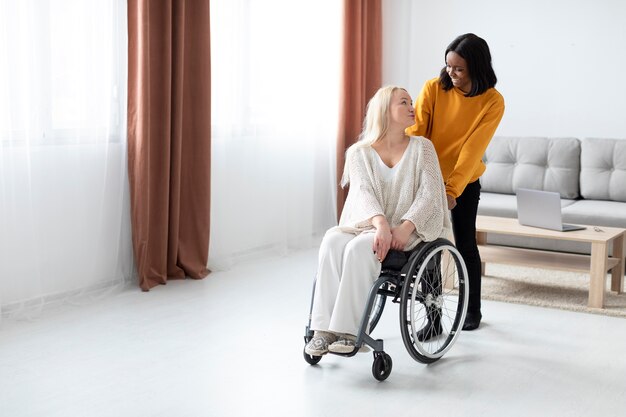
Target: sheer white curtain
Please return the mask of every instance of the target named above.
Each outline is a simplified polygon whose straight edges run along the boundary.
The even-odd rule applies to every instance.
[[[24,313],[53,301],[70,299],[71,295],[88,293],[126,281],[133,270],[128,213],[125,129],[126,101],[126,0],[0,0],[0,304],[4,316]]]
[[[335,155],[340,67],[342,2],[335,0],[306,1],[302,0],[211,0],[212,82],[212,204],[209,268],[216,269],[226,267],[239,259],[271,251],[285,252],[290,249],[316,245],[326,229],[335,223],[336,192]]]

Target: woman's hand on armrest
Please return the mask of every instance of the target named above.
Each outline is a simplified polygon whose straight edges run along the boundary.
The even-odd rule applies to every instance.
[[[411,221],[405,220],[398,226],[391,229],[392,238],[391,245],[391,249],[398,250],[404,250],[409,240],[411,235],[415,229],[414,225]]]
[[[377,215],[372,218],[372,223],[376,229],[376,232],[373,245],[373,250],[377,257],[380,262],[384,260],[390,248],[392,240],[392,234],[387,219],[381,215]]]

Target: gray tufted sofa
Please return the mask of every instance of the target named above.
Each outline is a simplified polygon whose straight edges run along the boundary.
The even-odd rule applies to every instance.
[[[484,215],[517,218],[517,213],[515,192],[518,187],[560,192],[564,223],[569,223],[626,228],[626,140],[590,138],[581,139],[573,138],[517,137],[495,136],[492,140],[483,159],[488,167],[481,178],[481,197],[479,205],[479,214]],[[488,243],[530,248],[590,254],[590,245],[585,243],[495,235],[489,235]]]

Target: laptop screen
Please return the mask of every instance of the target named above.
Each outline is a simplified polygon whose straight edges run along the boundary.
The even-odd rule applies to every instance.
[[[523,225],[550,229],[555,230],[562,230],[561,204],[559,193],[519,188],[516,193],[517,197],[518,222]]]

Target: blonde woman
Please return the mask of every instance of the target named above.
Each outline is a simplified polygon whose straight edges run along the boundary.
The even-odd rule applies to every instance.
[[[380,88],[369,102],[362,132],[358,141],[347,150],[342,186],[351,184],[338,226],[328,230],[321,244],[310,326],[315,333],[304,349],[309,356],[321,356],[328,352],[345,353],[354,351],[357,332],[372,284],[379,276],[382,262],[390,249],[409,251],[422,241],[430,241],[449,235],[451,226],[447,210],[445,189],[435,150],[431,142],[423,137],[408,137],[404,130],[414,123],[414,111],[411,98],[405,89],[393,86]],[[428,329],[432,334],[434,325],[429,322]]]

